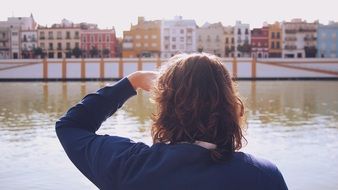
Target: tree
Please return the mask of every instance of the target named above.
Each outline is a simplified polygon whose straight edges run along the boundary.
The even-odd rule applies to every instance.
[[[247,42],[246,41],[243,45],[239,45],[237,46],[237,50],[244,54],[250,54],[251,52],[251,45]]]
[[[199,47],[197,51],[200,53],[204,52],[203,51],[203,47]]]
[[[72,49],[72,54],[77,58],[79,58],[82,54],[82,50],[78,47],[76,47]]]
[[[104,50],[103,48],[103,53],[104,57],[107,57],[107,59],[110,55],[110,50],[106,48]]]
[[[98,57],[99,52],[97,48],[96,48],[94,45],[90,51],[91,58],[92,57]]]
[[[33,51],[32,49],[34,57],[39,57],[44,58],[45,54],[45,53],[42,48],[38,47],[37,48],[33,48]]]

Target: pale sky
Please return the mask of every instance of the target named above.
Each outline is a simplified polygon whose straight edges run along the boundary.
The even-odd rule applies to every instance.
[[[198,0],[54,0],[3,0],[0,4],[0,20],[4,20],[13,15],[17,17],[24,17],[29,16],[32,12],[36,21],[40,24],[49,26],[55,23],[60,23],[63,17],[76,23],[82,22],[97,23],[101,29],[115,27],[117,36],[121,36],[123,30],[128,30],[131,23],[136,24],[138,16],[144,16],[146,20],[159,19],[172,19],[174,16],[179,15],[187,19],[195,19],[199,27],[206,22],[221,22],[225,25],[234,25],[236,20],[240,20],[245,23],[249,23],[251,28],[262,26],[263,22],[273,23],[275,21],[288,21],[294,18],[302,18],[311,22],[318,19],[321,23],[326,24],[331,20],[338,21],[337,0],[283,0],[276,1],[270,0],[208,0],[204,1]]]

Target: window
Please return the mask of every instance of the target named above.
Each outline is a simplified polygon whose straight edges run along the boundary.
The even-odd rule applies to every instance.
[[[165,36],[164,38],[165,40],[169,40],[169,36]]]
[[[57,49],[60,50],[62,49],[62,44],[60,43],[57,44]]]
[[[241,29],[238,29],[237,34],[240,35],[241,33]]]
[[[79,39],[79,32],[77,31],[75,31],[75,39]]]
[[[148,39],[149,38],[148,35],[144,35],[144,39]]]
[[[169,49],[169,45],[165,45],[164,49],[167,50]]]
[[[172,37],[172,41],[175,42],[176,41],[176,37]]]
[[[79,48],[79,43],[77,41],[75,44],[75,47]]]
[[[53,33],[54,32],[50,31],[48,33],[48,39],[53,39]]]
[[[53,43],[49,43],[49,50],[53,50]]]
[[[57,39],[62,39],[62,35],[61,31],[57,31]]]
[[[111,41],[110,40],[109,35],[106,36],[107,42]]]
[[[44,32],[40,32],[40,39],[45,39],[45,33]]]
[[[140,35],[136,35],[135,38],[137,39],[141,39],[141,36]]]
[[[277,37],[279,40],[280,36],[280,32],[277,32]]]
[[[271,34],[271,38],[274,39],[275,37],[275,33],[273,31]]]
[[[227,45],[229,42],[229,41],[228,37],[225,39]]]
[[[141,43],[136,43],[135,46],[137,47],[141,47]]]
[[[70,43],[68,41],[66,44],[66,49],[69,50],[71,49]]]
[[[176,49],[176,45],[172,45],[172,49]]]
[[[66,31],[66,39],[70,39],[70,31]]]
[[[184,37],[180,37],[180,42],[184,42]]]
[[[184,34],[184,29],[181,29],[180,32],[180,34]]]
[[[280,49],[280,42],[277,42],[276,44],[276,48],[279,49]]]
[[[45,48],[45,44],[44,43],[40,43],[40,46],[43,50]]]
[[[245,34],[248,35],[249,33],[248,29],[246,27],[245,32]]]
[[[156,43],[152,43],[151,46],[153,47],[157,47],[157,44]]]
[[[152,35],[152,39],[157,39],[157,35]]]

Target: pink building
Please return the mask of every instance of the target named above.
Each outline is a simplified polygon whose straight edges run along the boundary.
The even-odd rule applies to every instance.
[[[90,28],[88,29],[82,29],[81,32],[81,37],[80,48],[82,52],[83,57],[95,57],[93,58],[102,57],[115,57],[116,55],[116,45],[117,43],[115,31],[114,29],[103,29],[105,30],[94,28]]]
[[[268,58],[269,52],[268,53],[269,38],[269,34],[268,27],[264,27],[260,28],[256,28],[251,31],[251,53],[252,57],[263,58]]]

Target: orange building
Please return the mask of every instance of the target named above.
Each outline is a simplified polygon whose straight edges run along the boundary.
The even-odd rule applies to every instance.
[[[282,28],[280,23],[278,22],[275,23],[268,26],[269,36],[269,43],[268,47],[269,57],[271,58],[282,57],[282,46],[283,42],[282,33]]]
[[[157,20],[153,21],[145,21],[144,17],[138,17],[138,23],[135,25],[131,25],[130,31],[123,31],[122,57],[156,57],[160,56],[161,42],[161,21]]]

